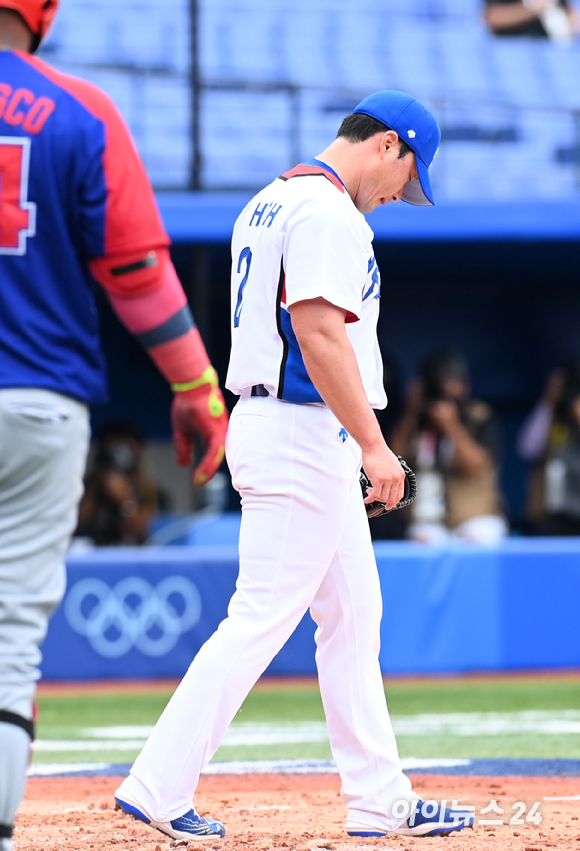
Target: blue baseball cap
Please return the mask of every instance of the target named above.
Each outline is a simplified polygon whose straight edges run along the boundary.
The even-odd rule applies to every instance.
[[[428,171],[439,148],[441,137],[441,131],[432,113],[417,99],[407,94],[390,89],[373,94],[366,98],[353,110],[353,114],[362,113],[376,119],[398,133],[399,137],[407,143],[415,153],[418,179],[408,182],[402,196],[402,200],[414,205],[434,205],[433,194]]]

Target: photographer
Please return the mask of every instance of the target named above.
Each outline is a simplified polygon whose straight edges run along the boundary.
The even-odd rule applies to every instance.
[[[128,423],[114,423],[102,429],[98,436],[91,470],[85,482],[85,493],[79,507],[79,524],[74,536],[92,539],[97,546],[143,544],[147,537],[149,524],[153,516],[166,507],[164,495],[159,492],[147,470],[144,458],[144,439],[138,428]]]
[[[411,385],[404,414],[390,441],[393,451],[407,458],[417,473],[418,496],[411,509],[411,521],[408,532],[410,539],[427,543],[439,543],[453,536],[480,543],[492,543],[507,535],[507,525],[502,513],[498,479],[499,434],[493,412],[487,403],[470,398],[470,382],[467,362],[458,352],[438,351],[427,358],[423,365],[420,378]]]
[[[543,535],[580,535],[580,365],[573,364],[565,368],[554,370],[548,377],[542,396],[522,426],[518,440],[518,452],[523,459],[536,462],[530,480],[528,507],[528,515],[533,533]]]

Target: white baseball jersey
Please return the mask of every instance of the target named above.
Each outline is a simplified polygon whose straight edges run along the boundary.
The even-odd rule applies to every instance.
[[[347,328],[371,405],[385,405],[381,360],[375,336],[381,283],[371,247],[372,233],[336,174],[319,162],[309,162],[278,178],[251,201],[237,220],[233,236],[232,353],[226,386],[241,397],[231,414],[225,451],[234,487],[241,495],[240,572],[226,618],[198,653],[116,796],[154,821],[166,823],[188,812],[202,769],[211,758],[250,689],[292,633],[309,607],[316,625],[317,664],[333,756],[339,769],[349,824],[370,832],[394,830],[405,820],[394,809],[394,803],[417,798],[402,769],[386,704],[378,657],[382,599],[368,523],[358,480],[362,452],[317,392],[306,371],[287,309],[298,301],[321,297],[346,310]],[[264,384],[270,395],[248,393],[247,387]]]
[[[274,397],[294,403],[321,403],[322,399],[308,376],[291,322],[288,308],[296,302],[321,297],[347,311],[347,332],[353,345],[364,387],[371,407],[382,408],[387,404],[383,384],[383,368],[376,332],[379,311],[380,277],[372,247],[373,232],[354,204],[338,175],[319,160],[311,160],[276,179],[253,198],[239,216],[234,229],[232,244],[232,348],[226,387],[239,396],[244,388],[262,383]]]

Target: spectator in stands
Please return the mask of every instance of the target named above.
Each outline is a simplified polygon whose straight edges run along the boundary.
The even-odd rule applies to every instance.
[[[411,509],[408,537],[426,543],[439,543],[451,537],[457,537],[479,543],[494,543],[507,534],[507,524],[502,512],[502,501],[498,484],[499,433],[492,409],[486,402],[470,398],[471,387],[467,362],[462,355],[454,351],[442,350],[434,353],[424,361],[420,378],[412,383],[403,417],[392,435],[390,444],[393,450],[407,459],[417,474],[418,496]]]
[[[513,0],[485,0],[484,18],[494,34],[501,36],[528,36],[553,39],[559,41],[569,41],[578,33],[579,25],[578,12],[568,0]]]
[[[97,546],[120,545],[139,545],[144,543],[148,535],[150,521],[159,511],[168,509],[167,496],[157,488],[147,468],[144,456],[145,443],[141,431],[133,424],[120,422],[111,424],[100,431],[96,443],[92,467],[85,481],[85,493],[81,501],[79,511],[79,523],[75,536],[92,539]]]
[[[567,368],[555,370],[549,376],[542,396],[523,425],[518,438],[518,451],[521,457],[536,462],[530,481],[528,505],[528,514],[534,533],[552,535],[580,535],[580,364],[575,364]]]

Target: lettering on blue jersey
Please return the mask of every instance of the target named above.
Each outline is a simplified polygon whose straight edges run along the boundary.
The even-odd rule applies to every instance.
[[[14,91],[8,83],[0,83],[0,119],[12,126],[21,126],[28,133],[34,135],[39,133],[43,128],[48,118],[56,108],[55,102],[50,98],[44,96],[38,97],[28,89],[18,88]]]
[[[349,434],[343,426],[338,433],[338,436],[342,443],[345,443],[349,436]]]
[[[375,299],[379,299],[381,293],[380,274],[373,255],[368,263],[368,273],[373,269],[373,273],[371,279],[371,285],[363,296],[363,302],[373,294]]]
[[[36,204],[28,200],[29,169],[31,140],[25,137],[8,137],[0,136],[0,254],[24,255],[26,251],[26,239],[35,235],[36,229]]]
[[[84,259],[104,257],[107,234],[119,228],[120,212],[110,217],[112,195],[106,182],[104,152],[111,149],[107,122],[93,114],[93,108],[100,113],[102,97],[69,77],[62,77],[33,58],[10,50],[0,51],[0,387],[16,386],[45,388],[92,404],[107,401],[105,369],[100,344],[92,283]],[[134,234],[133,221],[120,223],[132,233],[126,251],[149,246],[144,230]],[[115,153],[115,160],[123,162],[124,155]],[[151,245],[164,244],[162,238]],[[130,179],[130,169],[123,173]]]
[[[250,220],[249,226],[255,225],[257,228],[260,224],[265,225],[269,228],[283,205],[280,204],[276,206],[273,202],[266,202],[261,209],[259,204],[258,204]],[[268,208],[270,208],[267,213]]]

